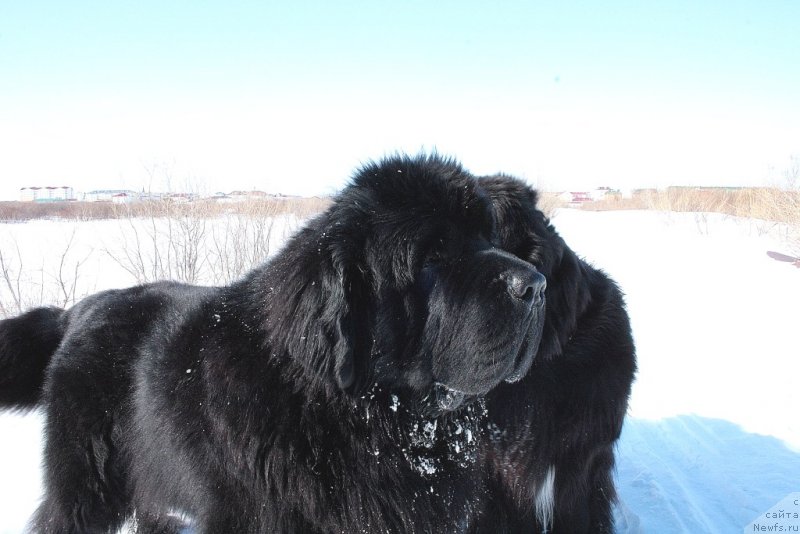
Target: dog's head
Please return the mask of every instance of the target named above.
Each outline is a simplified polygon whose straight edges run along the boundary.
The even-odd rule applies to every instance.
[[[538,348],[544,314],[545,278],[532,264],[497,246],[496,210],[483,186],[454,162],[434,156],[396,157],[363,167],[329,209],[292,240],[278,261],[277,275],[288,270],[292,278],[288,285],[299,293],[285,297],[295,304],[289,307],[298,326],[290,327],[290,354],[312,375],[331,381],[338,389],[357,394],[376,383],[386,390],[396,392],[441,412],[454,410],[470,398],[481,396],[503,381],[516,381],[526,373]]]
[[[539,196],[536,191],[520,180],[506,175],[480,177],[479,182],[491,200],[496,220],[498,246],[529,263],[549,281],[546,293],[547,306],[537,360],[542,362],[562,353],[564,347],[577,328],[578,317],[584,312],[590,297],[588,286],[583,282],[586,278],[582,265],[575,253],[567,246],[545,215],[538,207]]]

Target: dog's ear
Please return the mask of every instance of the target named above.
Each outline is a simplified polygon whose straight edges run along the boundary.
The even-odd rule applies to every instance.
[[[318,385],[352,394],[366,382],[368,373],[367,358],[369,342],[366,303],[369,290],[363,264],[363,247],[358,225],[350,224],[347,215],[326,213],[312,221],[277,255],[264,272],[262,286],[270,286],[265,330],[273,351],[280,352],[282,347],[293,362],[300,365],[304,375]]]
[[[358,345],[355,312],[352,305],[357,297],[353,293],[357,291],[358,284],[352,273],[352,268],[342,255],[334,254],[332,260],[332,268],[326,283],[326,320],[332,352],[329,363],[333,380],[340,389],[347,390],[353,387],[358,381],[358,367],[356,354]]]

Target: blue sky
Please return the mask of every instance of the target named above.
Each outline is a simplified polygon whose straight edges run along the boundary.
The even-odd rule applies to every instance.
[[[734,185],[779,183],[792,155],[800,154],[800,2],[540,2],[402,1],[340,2],[48,2],[0,2],[0,199],[16,199],[20,186],[68,184],[79,190],[100,188],[233,190],[254,188],[283,193],[324,194],[338,190],[360,163],[394,151],[436,150],[459,158],[473,173],[509,172],[549,190],[584,189],[599,185],[627,188],[679,184]]]

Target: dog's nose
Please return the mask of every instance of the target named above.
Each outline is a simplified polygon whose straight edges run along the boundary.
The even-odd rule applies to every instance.
[[[541,304],[544,300],[546,285],[546,281],[545,277],[534,269],[516,269],[506,273],[505,272],[503,277],[507,284],[508,292],[515,298],[528,304],[537,305]]]

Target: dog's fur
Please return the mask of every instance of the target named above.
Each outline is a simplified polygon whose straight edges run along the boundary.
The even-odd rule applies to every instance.
[[[541,237],[549,261],[537,264],[539,228],[498,206],[497,186],[480,183],[453,162],[437,157],[397,157],[364,167],[328,210],[293,237],[275,258],[230,287],[206,288],[165,282],[94,294],[67,311],[42,308],[0,323],[0,408],[22,409],[41,404],[46,414],[45,497],[31,525],[37,533],[96,533],[113,531],[133,515],[139,532],[177,532],[186,518],[197,533],[466,532],[481,529],[481,518],[517,514],[502,521],[516,528],[533,516],[531,496],[542,476],[539,466],[555,464],[555,515],[573,512],[561,495],[574,490],[560,485],[568,469],[585,472],[592,489],[605,490],[609,448],[624,410],[624,398],[608,387],[589,384],[583,373],[593,371],[623,384],[628,369],[617,370],[604,334],[605,316],[622,314],[614,285],[572,257],[549,229]],[[489,400],[494,424],[508,432],[504,438],[488,443],[485,396],[499,385],[525,377],[538,348],[544,321],[544,279],[537,268],[561,281],[548,289],[549,308],[542,362],[517,385],[502,388]],[[579,451],[560,441],[563,435],[576,440]],[[585,403],[597,397],[597,406],[584,414]],[[582,442],[583,431],[591,432],[591,447]]]
[[[477,529],[482,532],[604,533],[613,531],[611,507],[616,495],[613,482],[614,444],[619,437],[636,368],[632,335],[621,292],[607,275],[578,258],[536,207],[536,193],[522,183],[505,176],[485,177],[481,182],[494,201],[500,246],[532,264],[547,278],[545,331],[532,369],[520,383],[501,385],[488,395],[489,424],[485,455],[492,503]]]

